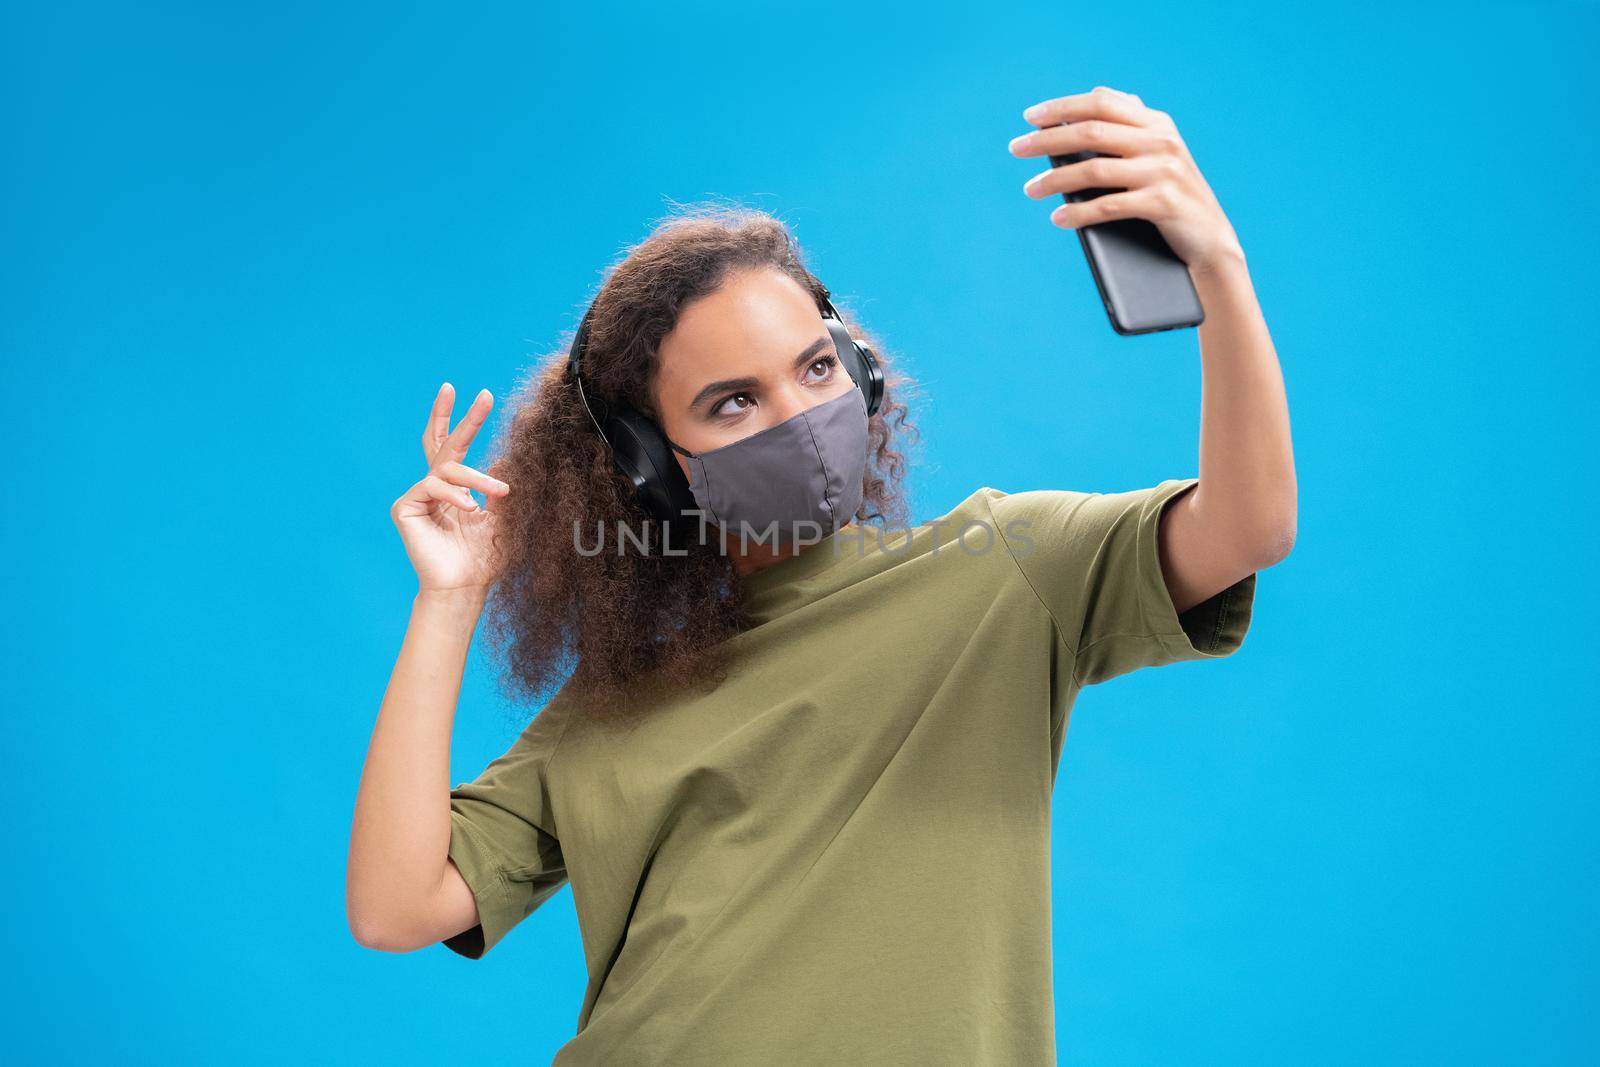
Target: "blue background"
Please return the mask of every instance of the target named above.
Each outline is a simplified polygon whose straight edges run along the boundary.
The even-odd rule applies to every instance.
[[[1171,112],[1240,235],[1288,380],[1302,496],[1297,550],[1261,578],[1254,629],[1237,657],[1137,673],[1083,694],[1070,730],[1055,799],[1055,992],[1063,1063],[1594,1062],[1597,966],[1593,503],[1596,96],[1593,5],[1094,5],[336,6],[279,3],[7,6],[0,38],[6,455],[4,800],[11,814],[5,938],[7,1051],[28,1061],[437,1062],[448,1055],[546,1062],[574,1029],[585,976],[569,888],[478,963],[434,948],[396,956],[356,946],[342,910],[348,822],[370,733],[415,586],[387,507],[421,473],[418,434],[438,382],[505,395],[532,361],[561,345],[606,266],[676,202],[727,197],[789,220],[820,274],[922,383],[913,517],[937,516],[978,486],[1123,490],[1195,473],[1200,379],[1194,332],[1121,339],[1108,327],[1075,237],[1019,188],[1041,165],[1006,152],[1026,104],[1108,83]],[[527,710],[504,704],[489,656],[475,652],[457,720],[453,775],[465,781],[508,745]]]

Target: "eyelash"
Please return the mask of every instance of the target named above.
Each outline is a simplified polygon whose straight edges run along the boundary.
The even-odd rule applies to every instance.
[[[829,379],[833,371],[839,367],[839,359],[837,354],[830,354],[814,360],[812,364],[808,365],[808,370],[818,363],[826,364],[829,369]],[[735,392],[720,399],[711,407],[711,415],[718,418],[727,416],[719,414],[722,405],[733,398],[748,395],[743,392]]]

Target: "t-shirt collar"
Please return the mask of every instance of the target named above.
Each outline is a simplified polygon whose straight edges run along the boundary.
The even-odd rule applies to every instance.
[[[773,617],[799,604],[795,602],[797,583],[815,577],[850,558],[860,554],[873,545],[872,532],[857,523],[835,532],[757,571],[739,578],[747,611],[763,619]]]

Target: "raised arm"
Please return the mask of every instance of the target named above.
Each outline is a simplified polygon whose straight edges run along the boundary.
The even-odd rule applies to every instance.
[[[1109,154],[1042,172],[1024,188],[1034,198],[1086,188],[1125,189],[1055,209],[1050,219],[1067,230],[1118,218],[1140,217],[1152,221],[1188,267],[1206,315],[1199,332],[1203,376],[1198,484],[1171,503],[1161,517],[1160,548],[1164,580],[1178,612],[1200,603],[1244,578],[1281,560],[1292,548],[1296,532],[1297,492],[1285,391],[1276,353],[1255,295],[1240,242],[1168,114],[1145,106],[1138,97],[1101,86],[1089,92],[1044,101],[1024,111],[1024,119],[1042,128],[1013,140],[1010,151],[1019,156],[1041,156],[1091,150]]]
[[[1163,574],[1177,610],[1182,612],[1254,572],[1270,567],[1285,557],[1294,545],[1297,519],[1297,490],[1286,399],[1276,354],[1254,294],[1242,252],[1233,251],[1205,267],[1190,270],[1207,316],[1199,329],[1202,367],[1202,390],[1198,485],[1172,503],[1163,516],[1160,533]]]
[[[346,909],[352,934],[362,946],[388,951],[410,951],[470,928],[479,921],[473,893],[448,858],[450,838],[450,747],[454,716],[468,649],[499,560],[492,545],[493,502],[510,490],[503,482],[463,465],[467,449],[493,404],[489,392],[481,391],[454,432],[447,433],[454,391],[446,383],[437,396],[422,440],[430,472],[392,505],[391,514],[420,580],[405,636],[380,707],[358,788],[347,865]],[[482,490],[491,506],[479,509],[469,489]]]

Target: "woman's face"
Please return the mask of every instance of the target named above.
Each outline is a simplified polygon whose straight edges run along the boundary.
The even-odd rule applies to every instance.
[[[781,422],[857,387],[840,362],[830,334],[812,296],[790,276],[773,269],[735,273],[721,289],[687,306],[661,344],[654,395],[662,426],[670,440],[695,453],[724,446]],[[673,452],[686,477],[691,474],[685,457]]]

